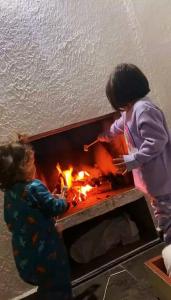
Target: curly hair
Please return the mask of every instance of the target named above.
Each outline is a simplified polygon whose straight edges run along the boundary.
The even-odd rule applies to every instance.
[[[117,65],[115,69],[111,74],[107,83],[106,88],[106,95],[112,107],[117,110],[124,107],[125,106],[129,103],[134,103],[148,94],[150,90],[148,81],[146,77],[140,69],[136,66],[132,64],[128,64],[124,63],[123,64]]]
[[[22,181],[28,181],[33,179],[35,173],[34,156],[34,152],[31,146],[27,144],[25,144],[22,140],[17,142],[13,142],[9,144],[0,146],[0,188],[3,192],[4,191],[11,188],[15,183]]]

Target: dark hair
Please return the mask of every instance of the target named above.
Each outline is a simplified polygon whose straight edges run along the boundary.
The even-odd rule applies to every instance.
[[[9,144],[0,146],[0,189],[4,191],[10,188],[16,183],[20,181],[27,181],[33,179],[34,175],[35,168],[34,163],[34,153],[30,145],[22,143],[23,142],[14,142]]]
[[[106,86],[106,94],[109,101],[113,108],[117,109],[121,108],[125,106],[129,103],[131,102],[135,102],[141,98],[142,98],[147,95],[150,90],[148,81],[146,77],[139,68],[132,64],[128,64],[124,63],[117,66],[110,76]]]

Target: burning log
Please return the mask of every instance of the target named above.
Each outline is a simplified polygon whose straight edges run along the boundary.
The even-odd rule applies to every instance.
[[[112,168],[112,172],[104,175],[101,175],[97,177],[92,177],[89,172],[88,172],[84,170],[75,172],[74,168],[71,166],[66,170],[62,170],[59,164],[57,164],[56,168],[58,172],[58,179],[59,179],[56,187],[59,194],[60,193],[61,195],[61,192],[66,185],[67,189],[67,192],[66,197],[67,201],[72,205],[70,206],[75,206],[80,202],[87,200],[89,196],[98,194],[110,191],[113,187],[114,189],[115,177],[117,177],[113,174],[113,170]],[[100,172],[97,172],[97,167],[95,167],[96,173],[96,174],[100,174]]]

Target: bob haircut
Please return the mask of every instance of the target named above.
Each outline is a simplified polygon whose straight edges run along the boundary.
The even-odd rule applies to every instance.
[[[141,70],[136,66],[132,64],[128,64],[124,63],[117,66],[110,76],[106,86],[106,95],[111,105],[114,109],[118,110],[125,107],[128,103],[133,103],[142,98],[146,96],[150,91],[148,80]]]

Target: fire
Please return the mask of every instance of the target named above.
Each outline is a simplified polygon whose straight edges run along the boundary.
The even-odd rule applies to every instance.
[[[85,197],[87,195],[87,191],[88,193],[93,187],[92,186],[87,184],[88,185],[80,187],[80,191]]]
[[[78,172],[78,174],[76,176],[76,180],[83,180],[86,176],[90,176],[88,172],[84,171],[82,171]]]
[[[96,146],[96,151],[94,157],[95,162],[94,166],[82,165],[78,171],[71,165],[64,171],[59,164],[55,165],[58,172],[58,176],[57,189],[58,193],[61,193],[64,187],[67,187],[67,200],[75,206],[79,202],[86,200],[89,197],[94,195],[98,192],[111,189],[111,182],[107,175],[115,175],[117,170],[113,162],[113,158],[112,156],[103,145],[100,144]]]
[[[110,173],[112,174],[116,174],[116,168],[114,164],[113,163],[113,158],[112,156],[106,149],[103,145],[99,144],[96,148],[95,157],[96,164],[97,164],[100,170],[106,175]]]
[[[69,169],[64,171],[64,175],[66,182],[67,187],[70,188],[72,185],[72,175],[73,169],[71,166]]]
[[[60,175],[61,184],[61,188],[65,187],[63,186],[68,186],[66,187],[71,188],[72,184],[72,175],[73,169],[72,165],[70,168],[69,166],[69,169],[62,171],[60,166],[61,165],[57,164],[56,168],[61,176]]]
[[[61,190],[66,186],[68,187],[68,194],[67,199],[70,198],[75,201],[80,201],[78,202],[85,200],[87,197],[87,193],[94,188],[93,187],[88,183],[87,182],[90,175],[87,171],[84,171],[82,170],[73,175],[74,171],[73,167],[71,166],[66,170],[62,170],[59,164],[57,164],[56,167],[57,170],[59,175]]]

